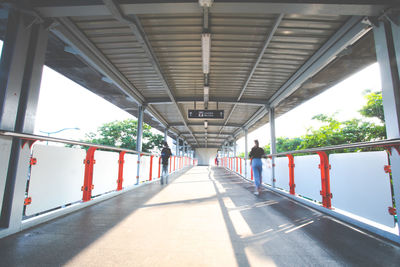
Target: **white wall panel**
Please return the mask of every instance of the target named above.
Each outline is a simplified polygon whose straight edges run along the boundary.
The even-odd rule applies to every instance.
[[[275,186],[282,189],[289,191],[289,179],[288,158],[286,157],[279,157],[275,158],[275,180],[276,178]]]
[[[31,215],[58,207],[70,203],[78,201],[82,199],[82,193],[81,188],[84,182],[84,166],[83,162],[86,155],[86,151],[82,149],[70,148],[56,146],[34,145],[32,154],[37,160],[37,164],[32,166],[29,187],[28,196],[32,198],[32,203],[26,207],[26,215]]]
[[[152,177],[153,180],[158,178],[159,165],[159,161],[160,157],[154,156],[153,160]],[[161,168],[160,171],[161,173]]]
[[[294,167],[294,171],[295,193],[317,201],[322,202],[322,196],[320,195],[321,187],[321,173],[319,167],[320,161],[320,157],[317,155],[309,155],[305,156],[295,156],[294,159],[295,169]]]
[[[177,164],[176,166],[177,160],[178,159],[174,156],[172,156],[172,172],[176,171],[177,169]]]
[[[196,158],[198,159],[198,165],[203,166],[208,166],[206,165],[213,166],[214,166],[215,158],[217,154],[217,149],[215,148],[199,148],[195,149]],[[220,164],[221,166],[221,161]]]
[[[124,161],[123,183],[123,187],[125,188],[131,186],[132,186],[136,183],[137,169],[137,160],[138,156],[135,154],[125,154]]]
[[[94,188],[92,191],[92,196],[94,196],[117,189],[118,171],[119,163],[118,165],[119,157],[119,152],[100,151],[96,151],[94,154],[95,162],[93,170],[93,182]]]
[[[140,169],[139,182],[143,182],[149,180],[149,178],[150,156],[142,156],[141,159]]]
[[[251,168],[250,159],[248,159],[246,163],[247,167],[247,174],[246,178],[250,180],[251,178]]]
[[[392,206],[389,175],[384,172],[384,166],[388,164],[387,154],[383,151],[373,152],[349,153],[330,155],[331,173],[330,171],[331,183],[331,191],[333,195],[332,204],[335,207],[388,226],[393,228],[394,224],[393,217],[388,212],[388,207]]]
[[[263,183],[271,185],[272,181],[271,179],[272,175],[271,171],[270,164],[268,164],[268,161],[270,161],[270,159],[262,159],[262,179]]]

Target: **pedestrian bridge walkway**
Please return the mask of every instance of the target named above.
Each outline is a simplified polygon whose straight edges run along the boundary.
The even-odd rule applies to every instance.
[[[8,237],[0,239],[0,266],[57,266],[61,265],[74,266],[341,266],[348,265],[371,266],[397,266],[400,261],[400,247],[377,238],[266,189],[258,198],[252,194],[253,187],[249,182],[221,167],[198,166],[190,169],[178,178],[172,178],[167,186],[156,183],[149,184],[63,217]]]

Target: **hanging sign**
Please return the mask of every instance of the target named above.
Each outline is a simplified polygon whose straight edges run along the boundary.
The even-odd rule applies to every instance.
[[[197,118],[204,119],[223,119],[224,117],[224,110],[188,110],[188,118],[197,119]]]

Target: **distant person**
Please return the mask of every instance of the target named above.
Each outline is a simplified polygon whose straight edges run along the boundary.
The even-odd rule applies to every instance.
[[[218,154],[215,158],[215,165],[218,166],[219,166]]]
[[[253,175],[255,183],[255,190],[254,195],[259,195],[261,191],[262,177],[262,163],[261,158],[266,155],[263,149],[259,147],[259,143],[258,140],[254,140],[255,146],[254,146],[249,154],[249,156],[251,159],[251,166],[253,171]]]
[[[172,154],[167,142],[164,142],[163,144],[163,148],[161,152],[162,167],[161,184],[164,184],[164,176],[166,180],[166,184],[168,184],[168,171],[169,159]]]

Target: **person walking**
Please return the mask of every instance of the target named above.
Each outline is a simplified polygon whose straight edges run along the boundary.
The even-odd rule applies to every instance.
[[[262,177],[262,163],[261,158],[265,156],[265,153],[263,149],[259,147],[259,143],[258,140],[254,140],[255,145],[251,150],[249,154],[249,156],[251,160],[251,166],[253,171],[253,175],[255,184],[255,190],[254,195],[259,195],[261,191]]]
[[[168,171],[169,159],[172,154],[167,142],[164,142],[163,144],[163,148],[161,152],[162,167],[161,184],[162,186],[164,183],[164,176],[165,178],[166,184],[168,184]]]

